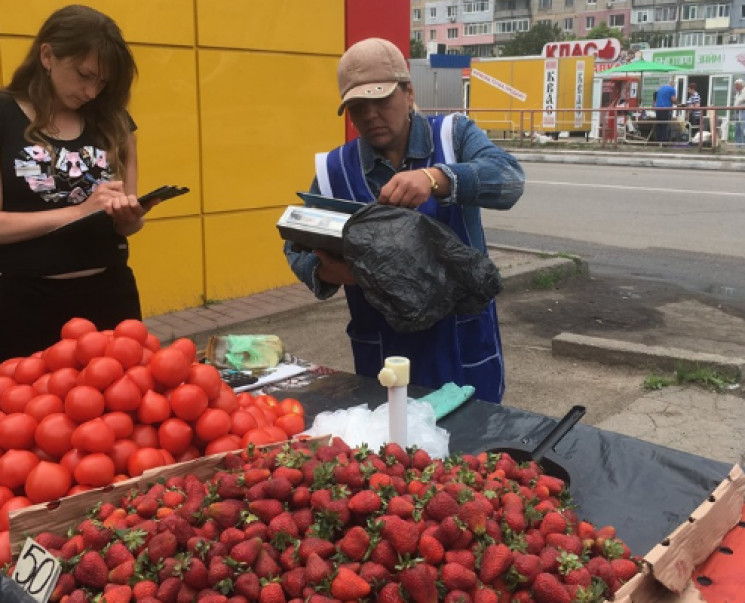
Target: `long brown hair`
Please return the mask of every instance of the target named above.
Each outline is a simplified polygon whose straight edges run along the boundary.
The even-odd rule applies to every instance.
[[[127,158],[127,142],[132,125],[126,109],[129,101],[132,82],[137,72],[135,62],[118,26],[110,17],[90,7],[79,5],[69,5],[54,12],[41,27],[25,59],[15,72],[6,89],[17,99],[29,102],[33,107],[35,115],[25,132],[26,139],[49,148],[49,143],[42,137],[42,132],[50,127],[53,117],[53,91],[51,81],[41,62],[40,53],[42,44],[49,44],[55,57],[59,59],[70,58],[83,60],[92,53],[97,53],[100,70],[108,74],[108,79],[100,94],[79,109],[85,124],[92,127],[96,144],[107,151],[110,167],[119,177],[123,176]]]

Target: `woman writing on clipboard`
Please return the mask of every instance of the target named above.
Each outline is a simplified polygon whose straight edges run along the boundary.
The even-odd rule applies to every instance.
[[[115,21],[90,7],[71,5],[54,12],[40,28],[25,59],[0,95],[0,360],[34,353],[58,341],[63,323],[75,316],[90,319],[98,329],[109,329],[125,318],[142,318],[135,277],[128,265],[128,236],[143,228],[143,216],[150,207],[142,207],[136,197],[137,170],[134,131],[136,127],[126,109],[137,67]]]

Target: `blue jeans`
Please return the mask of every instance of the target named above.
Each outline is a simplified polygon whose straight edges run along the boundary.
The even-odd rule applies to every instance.
[[[741,144],[745,143],[745,123],[742,122],[745,118],[745,111],[735,111],[735,118],[734,143]]]

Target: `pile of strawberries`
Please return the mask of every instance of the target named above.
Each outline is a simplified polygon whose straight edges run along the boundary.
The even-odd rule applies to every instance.
[[[62,560],[64,569],[50,601],[68,603],[95,601],[159,603],[247,603],[367,601],[433,603],[438,601],[487,603],[512,602],[561,603],[603,601],[639,571],[639,562],[609,526],[597,529],[573,513],[563,481],[547,475],[534,462],[518,464],[506,454],[463,455],[434,460],[422,449],[405,450],[395,444],[387,444],[376,454],[363,446],[353,449],[336,437],[324,446],[298,440],[267,451],[250,446],[240,454],[228,453],[221,468],[205,482],[190,474],[154,484],[145,492],[127,492],[119,505],[101,504],[69,536],[41,532],[35,539]]]

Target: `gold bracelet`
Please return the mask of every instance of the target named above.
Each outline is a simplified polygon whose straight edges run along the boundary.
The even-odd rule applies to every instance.
[[[438,182],[435,179],[427,168],[422,168],[419,170],[425,173],[425,174],[428,178],[430,180],[431,190],[434,191],[438,190],[439,186]]]

